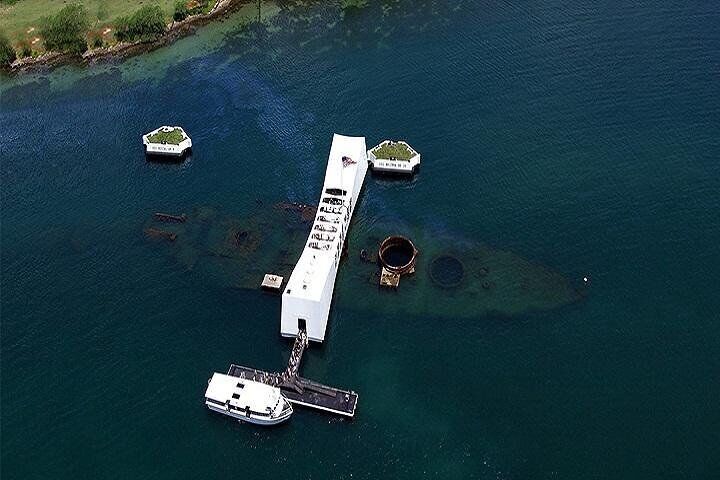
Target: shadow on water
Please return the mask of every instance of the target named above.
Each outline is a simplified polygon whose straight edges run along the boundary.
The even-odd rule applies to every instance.
[[[178,156],[168,155],[160,155],[148,153],[145,154],[146,161],[157,164],[181,164],[192,159],[192,148],[186,150],[183,154]]]

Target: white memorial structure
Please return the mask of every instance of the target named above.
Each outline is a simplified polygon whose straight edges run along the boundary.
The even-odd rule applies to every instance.
[[[315,219],[303,251],[292,273],[282,296],[281,335],[288,337],[295,337],[300,329],[304,329],[309,340],[320,342],[324,341],[337,271],[350,222],[367,172],[366,143],[364,137],[351,137],[335,134],[330,151],[325,179]]]

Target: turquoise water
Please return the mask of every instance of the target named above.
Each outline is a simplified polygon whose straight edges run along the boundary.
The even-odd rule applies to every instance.
[[[320,6],[281,10],[264,28],[231,18],[163,50],[116,64],[0,79],[2,454],[2,478],[480,478],[713,478],[720,468],[720,383],[720,299],[716,277],[720,266],[720,94],[720,7],[712,2],[460,2],[382,2],[343,18],[336,9]],[[342,270],[326,343],[307,352],[303,375],[360,392],[358,415],[350,422],[300,409],[287,424],[269,430],[238,424],[206,412],[201,399],[208,376],[233,362],[276,370],[284,364],[290,346],[279,337],[279,298],[232,287],[205,269],[202,257],[190,269],[161,245],[141,234],[152,211],[189,212],[206,205],[243,219],[278,201],[316,202],[333,132],[367,136],[369,145],[388,138],[406,138],[423,156],[423,169],[411,183],[368,179],[351,238],[379,228],[421,232],[424,239],[452,236],[510,251],[577,281],[587,274],[591,284],[585,300],[556,308],[513,315],[449,316],[433,303],[405,314],[386,304],[365,308],[349,261]],[[163,123],[180,124],[193,136],[193,157],[181,165],[146,163],[139,135]]]

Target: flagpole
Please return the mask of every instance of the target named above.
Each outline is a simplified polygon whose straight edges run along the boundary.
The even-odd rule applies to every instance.
[[[343,207],[345,204],[345,196],[343,195],[344,187],[343,176],[345,165],[344,158],[341,154],[340,160],[341,164],[341,183],[340,190],[342,201]],[[341,234],[340,251],[342,251],[342,245],[344,241],[344,220],[341,224]]]
[[[345,166],[344,161],[344,157],[342,156],[340,157],[341,167],[341,188],[340,186],[341,194],[344,189],[343,174],[343,173]],[[344,203],[344,196],[342,196],[343,200],[343,205]]]

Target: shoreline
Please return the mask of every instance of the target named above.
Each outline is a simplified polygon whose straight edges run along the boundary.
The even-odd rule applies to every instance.
[[[18,74],[49,70],[66,65],[90,65],[104,61],[133,57],[169,45],[178,40],[195,33],[197,28],[205,25],[219,18],[228,16],[251,2],[251,0],[217,0],[213,8],[206,14],[198,14],[187,18],[179,22],[173,21],[165,32],[156,39],[149,41],[121,42],[108,47],[101,47],[88,50],[81,55],[59,52],[49,52],[37,57],[27,57],[15,60],[9,69],[0,70],[10,74]]]

